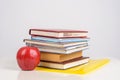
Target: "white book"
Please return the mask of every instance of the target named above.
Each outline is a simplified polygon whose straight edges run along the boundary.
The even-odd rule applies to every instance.
[[[80,47],[72,49],[66,50],[57,49],[47,48],[41,48],[43,47],[37,49],[41,50],[39,51],[48,52],[55,53],[64,54],[68,54],[79,51],[83,50],[88,49],[88,46],[83,46],[85,47]]]
[[[40,41],[28,39],[24,39],[24,42],[30,44],[34,44],[44,46],[58,47],[66,47],[70,46],[83,44],[87,44],[87,42],[70,42],[66,43],[68,42],[64,43],[58,43],[50,42]]]
[[[27,43],[26,45],[36,47],[42,49],[40,48],[49,49],[57,50],[55,49],[64,50],[68,50],[78,48],[86,46],[88,46],[87,42],[86,44],[83,44],[77,45],[66,47],[59,47],[61,48],[57,47],[45,46],[42,45],[30,44]]]

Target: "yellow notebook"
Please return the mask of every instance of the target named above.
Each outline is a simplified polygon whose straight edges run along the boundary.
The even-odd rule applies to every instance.
[[[41,67],[37,67],[36,70],[44,71],[51,72],[65,73],[70,74],[85,74],[97,69],[98,68],[104,65],[105,64],[106,64],[111,60],[107,59],[98,59],[96,60],[91,60],[86,64],[78,66],[64,70],[53,69]]]

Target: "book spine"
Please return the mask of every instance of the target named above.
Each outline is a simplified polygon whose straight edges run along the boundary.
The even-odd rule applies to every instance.
[[[31,35],[31,29],[29,29],[29,35]]]

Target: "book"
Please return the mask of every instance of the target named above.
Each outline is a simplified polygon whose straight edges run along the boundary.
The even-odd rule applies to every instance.
[[[88,46],[83,46],[85,47],[80,47],[72,49],[67,50],[59,49],[47,48],[37,48],[41,51],[46,52],[56,53],[63,54],[70,54],[74,52],[77,52],[83,50],[88,49]]]
[[[87,63],[89,61],[89,57],[80,57],[76,58],[62,62],[54,62],[41,60],[40,64],[38,66],[46,67],[50,68],[61,69],[66,69],[77,66],[83,64]]]
[[[40,51],[47,52],[55,53],[64,54],[72,54],[70,53],[76,52],[87,49],[89,47],[87,46],[89,45],[85,44],[78,46],[73,47],[75,46],[73,46],[61,48],[54,47],[46,46],[39,46],[31,44],[25,44],[30,46],[37,47]]]
[[[71,46],[77,45],[86,44],[88,42],[71,42],[61,43],[57,42],[59,43],[50,42],[40,41],[28,39],[26,39],[22,40],[26,43],[30,44],[34,44],[44,46],[57,47],[61,48]]]
[[[30,35],[35,35],[42,36],[51,37],[60,38],[73,37],[86,37],[88,32],[89,31],[77,30],[70,30],[56,29],[30,29],[29,32]]]
[[[88,38],[58,38],[60,39],[56,38],[45,37],[35,36],[31,36],[31,40],[39,40],[37,41],[41,40],[40,41],[53,42],[84,42],[82,41],[86,42],[90,39]]]
[[[59,54],[47,52],[41,52],[41,60],[48,61],[57,62],[61,62],[72,59],[79,57],[83,56],[82,55],[82,51],[78,51],[80,52],[76,52],[69,54]]]
[[[59,47],[61,48],[57,47],[47,46],[42,45],[32,44],[26,43],[26,45],[39,48],[42,49],[46,49],[59,50],[68,50],[78,48],[86,46],[88,46],[88,43],[77,45],[64,47]]]

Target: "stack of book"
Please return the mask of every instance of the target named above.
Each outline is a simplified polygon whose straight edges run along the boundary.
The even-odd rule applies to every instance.
[[[61,69],[65,69],[73,67],[87,63],[89,61],[89,57],[84,57],[83,54],[83,50],[88,49],[88,41],[89,39],[87,35],[88,33],[88,31],[72,30],[59,30],[53,29],[55,30],[47,29],[30,29],[29,32],[30,36],[31,34],[31,39],[24,39],[24,43],[25,41],[26,45],[36,47],[40,50],[41,56],[41,60],[39,66],[41,66],[51,68]]]

